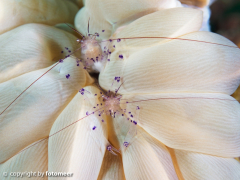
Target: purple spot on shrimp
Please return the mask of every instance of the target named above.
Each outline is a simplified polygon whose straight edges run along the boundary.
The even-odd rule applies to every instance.
[[[115,45],[112,46],[115,48]]]
[[[119,55],[119,58],[122,59],[123,59],[123,55]]]
[[[83,96],[84,94],[85,88],[84,90],[83,88],[80,90],[79,91]]]
[[[110,42],[112,42],[112,39],[109,39]]]
[[[97,96],[97,94],[94,95]]]
[[[117,42],[120,42],[121,40],[122,39],[117,39]]]
[[[105,30],[102,30],[103,33]]]
[[[137,122],[135,121],[132,122],[136,125],[137,125]]]
[[[95,126],[91,129],[94,130],[96,129],[96,126]]]
[[[115,77],[114,80],[117,80],[115,81],[120,82],[120,77]]]
[[[63,59],[61,59],[60,58],[59,63],[63,63]]]
[[[66,77],[68,80],[70,78],[70,74],[67,74]]]
[[[87,117],[89,114],[88,110],[86,113]]]
[[[108,147],[107,145],[107,150],[110,151],[112,150],[112,146],[110,144]]]
[[[101,121],[104,122],[104,120]]]
[[[110,61],[110,59],[107,60]]]
[[[71,53],[70,49],[68,52]]]
[[[62,54],[64,51],[61,51]]]
[[[66,50],[69,50],[67,49],[69,48],[65,47]]]
[[[130,116],[133,118],[133,115]]]
[[[141,108],[138,106],[135,108],[138,110]]]
[[[127,142],[125,142],[122,144],[126,147],[128,147],[129,143]]]

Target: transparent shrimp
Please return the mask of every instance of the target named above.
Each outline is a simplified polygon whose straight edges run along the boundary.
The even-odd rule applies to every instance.
[[[74,29],[70,26],[67,23],[67,25],[81,36],[81,39],[77,39],[76,41],[80,44],[81,48],[81,57],[79,58],[77,58],[77,63],[79,66],[79,62],[83,63],[84,67],[84,69],[86,69],[90,72],[95,71],[99,72],[101,69],[101,63],[105,61],[107,59],[109,52],[110,51],[102,50],[102,46],[101,48],[100,43],[96,38],[97,37],[99,37],[99,33],[91,34],[89,32],[89,23],[90,19],[89,18],[88,25],[88,31],[86,35],[85,36],[83,35],[75,29]]]

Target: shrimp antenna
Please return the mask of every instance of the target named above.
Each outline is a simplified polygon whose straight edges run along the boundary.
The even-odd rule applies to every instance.
[[[88,35],[89,33],[89,24],[90,18],[89,16],[88,25]]]
[[[82,38],[84,37],[80,32],[70,26],[69,24],[65,23],[66,25],[74,31],[78,33]]]
[[[115,92],[115,96],[116,95],[121,87],[125,81],[123,81],[119,87]]]

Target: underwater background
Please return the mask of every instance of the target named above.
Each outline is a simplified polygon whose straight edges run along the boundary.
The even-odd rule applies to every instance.
[[[219,34],[229,39],[235,43],[239,48],[240,46],[240,0],[216,0],[210,7],[212,12],[210,20],[211,31]],[[240,103],[240,86],[232,96],[238,100]]]

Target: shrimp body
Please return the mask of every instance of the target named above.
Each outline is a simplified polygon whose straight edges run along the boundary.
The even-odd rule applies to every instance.
[[[120,103],[121,95],[113,95],[113,93],[109,96],[102,95],[104,96],[102,96],[105,102],[105,112],[106,114],[114,116],[114,115],[116,112],[121,110],[120,105]]]
[[[85,63],[86,66],[91,66],[96,62],[97,62],[102,59],[102,51],[101,46],[100,46],[98,41],[95,38],[95,36],[93,37],[88,36],[87,38],[83,38],[81,41],[81,52],[82,58]]]

